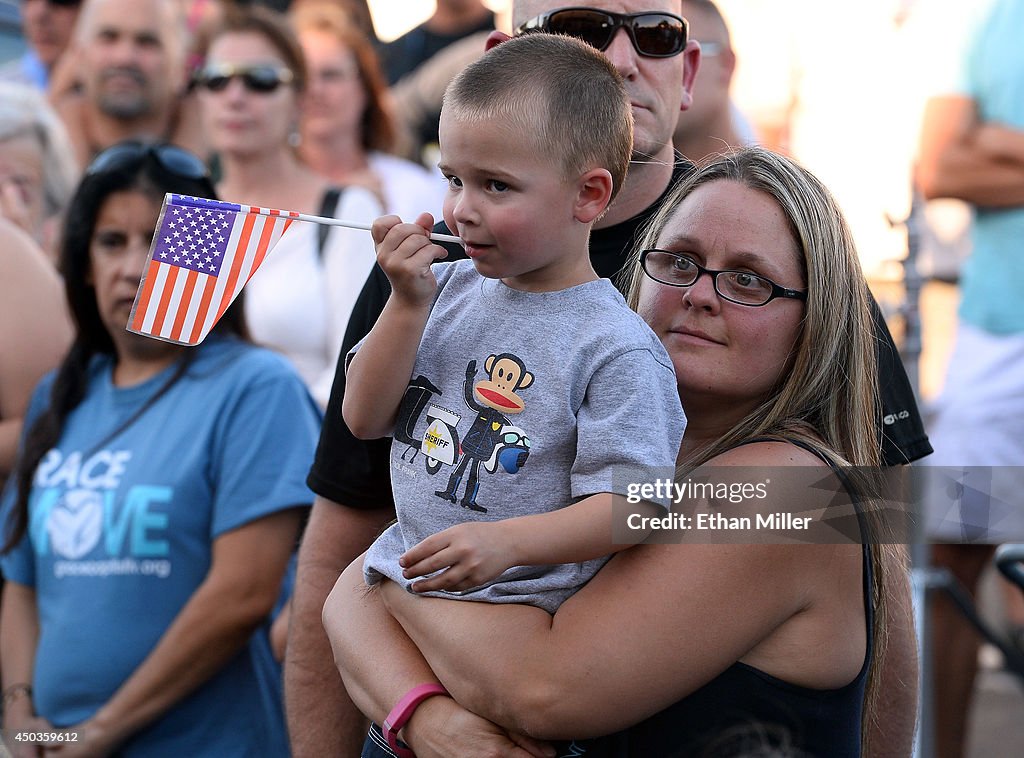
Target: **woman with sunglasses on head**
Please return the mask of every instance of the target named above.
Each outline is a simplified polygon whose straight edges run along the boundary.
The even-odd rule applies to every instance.
[[[65,288],[76,328],[73,344],[57,371],[39,384],[30,406],[18,464],[3,503],[3,572],[7,580],[0,615],[0,656],[3,660],[4,728],[16,755],[42,755],[41,746],[14,740],[16,733],[32,733],[65,756],[172,756],[287,755],[280,696],[280,670],[271,655],[267,631],[303,513],[312,498],[303,481],[318,431],[319,415],[304,386],[284,359],[248,343],[240,301],[232,305],[201,346],[190,348],[141,336],[125,329],[143,272],[165,192],[215,197],[201,161],[176,147],[132,142],[109,148],[93,161],[70,203],[61,254]]]
[[[204,129],[219,158],[222,176],[216,190],[225,201],[370,223],[382,212],[371,192],[358,187],[334,188],[329,180],[301,163],[292,144],[298,133],[301,99],[308,83],[302,51],[283,17],[264,8],[229,10],[221,26],[212,34],[204,65],[195,77]],[[247,285],[246,316],[255,342],[283,353],[293,363],[322,408],[326,405],[350,311],[376,259],[370,234],[360,230],[298,222],[274,248]]]
[[[763,498],[716,502],[718,516],[751,518],[784,511],[801,516],[824,513],[842,493],[850,526],[845,539],[814,539],[797,526],[764,538],[750,530],[703,532],[683,524],[662,544],[643,544],[616,555],[553,615],[522,604],[469,603],[411,595],[389,581],[381,587],[388,613],[364,591],[361,559],[345,570],[324,608],[324,620],[347,690],[366,715],[398,732],[418,756],[542,754],[533,743],[507,741],[517,733],[560,742],[558,755],[604,757],[701,755],[722,735],[754,723],[787,739],[802,756],[908,755],[913,734],[915,663],[900,656],[912,654],[913,623],[904,558],[866,503],[864,468],[879,466],[875,354],[866,288],[850,233],[834,200],[818,180],[786,158],[752,147],[715,161],[684,179],[667,199],[642,240],[631,267],[630,303],[658,334],[672,359],[688,424],[679,454],[676,484],[707,479],[752,485],[768,477]],[[887,744],[864,742],[875,722],[900,720],[911,727]],[[880,703],[901,702],[895,688],[911,689],[905,712],[891,713]],[[400,755],[376,741],[364,747],[364,758]],[[693,497],[675,511],[697,520]],[[886,680],[897,667],[906,680]]]
[[[386,85],[372,44],[335,3],[328,0],[311,0],[295,7],[290,16],[306,58],[310,82],[304,101],[300,131],[299,156],[311,167],[343,185],[357,185],[372,190],[381,202],[385,213],[412,220],[426,210],[439,219],[447,184],[438,170],[428,171],[418,164],[389,154],[396,141],[396,126],[387,101]]]

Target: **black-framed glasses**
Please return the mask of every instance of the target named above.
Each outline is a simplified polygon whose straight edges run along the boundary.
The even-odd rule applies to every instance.
[[[194,180],[209,178],[209,171],[203,161],[190,152],[173,144],[138,141],[133,140],[119,143],[104,150],[97,155],[85,171],[85,175],[90,175],[123,169],[147,157],[155,161],[161,168],[169,173],[185,179]]]
[[[664,12],[618,13],[583,7],[567,7],[542,14],[523,23],[516,31],[517,35],[538,32],[567,35],[581,40],[601,51],[606,50],[621,27],[626,30],[636,52],[643,56],[659,58],[672,57],[682,52],[686,46],[688,35],[688,24],[682,17]]]
[[[808,292],[783,287],[764,277],[747,271],[729,270],[712,270],[700,265],[692,258],[682,254],[656,249],[648,249],[641,252],[640,263],[645,274],[657,282],[671,286],[683,287],[693,286],[703,274],[711,275],[715,292],[724,299],[744,306],[763,306],[777,297],[806,301]]]
[[[233,78],[239,77],[247,91],[264,94],[274,92],[279,86],[289,84],[294,80],[294,74],[290,69],[272,65],[238,65],[226,64],[210,64],[202,68],[194,75],[193,83],[212,92],[220,92],[225,90]]]
[[[47,4],[57,7],[76,7],[81,4],[82,0],[46,0]]]

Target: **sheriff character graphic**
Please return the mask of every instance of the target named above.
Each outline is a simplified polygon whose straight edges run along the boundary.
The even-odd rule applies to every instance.
[[[474,422],[461,441],[462,457],[449,479],[446,489],[434,494],[453,503],[457,503],[457,493],[468,468],[468,477],[460,504],[470,510],[486,513],[487,509],[476,502],[479,489],[479,470],[482,463],[490,461],[504,440],[504,434],[510,424],[508,416],[521,413],[525,406],[517,391],[528,388],[535,380],[521,359],[509,352],[489,356],[485,362],[485,378],[475,382],[477,365],[475,359],[468,363],[464,385],[465,404],[476,414]],[[526,458],[522,458],[516,468],[520,467]]]

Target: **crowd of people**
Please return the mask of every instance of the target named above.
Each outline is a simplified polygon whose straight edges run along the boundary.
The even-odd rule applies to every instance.
[[[879,512],[871,470],[908,465],[932,450],[893,339],[866,283],[849,227],[827,187],[795,160],[762,147],[729,94],[736,57],[723,15],[710,0],[512,0],[505,32],[482,0],[439,0],[429,20],[390,44],[378,41],[366,0],[80,0],[24,0],[26,55],[0,70],[0,240],[0,675],[4,742],[14,756],[294,756],[910,756],[918,709],[918,660],[906,551]],[[201,346],[187,347],[126,331],[167,192],[370,224],[373,231],[297,222],[287,231]],[[972,60],[961,86],[928,113],[920,178],[925,193],[1011,208],[978,227],[980,249],[960,338],[972,370],[949,389],[997,375],[983,367],[1018,357],[1019,306],[1004,293],[1019,280],[992,262],[1020,198],[1000,188],[1019,180],[1020,108],[980,119],[985,66]],[[674,510],[669,497],[632,498],[634,484],[667,473],[670,479],[769,470],[779,481],[809,470],[848,505],[849,540],[630,538],[617,531],[628,513],[654,519]],[[814,489],[769,491],[728,516],[834,509]],[[961,668],[943,720],[955,745],[971,677]],[[988,552],[949,550],[946,559],[973,583]],[[991,459],[964,461],[940,434],[947,465],[995,465]],[[937,429],[962,427],[952,399]],[[949,649],[974,651],[949,625]],[[996,14],[1020,13],[1013,0],[994,0]]]

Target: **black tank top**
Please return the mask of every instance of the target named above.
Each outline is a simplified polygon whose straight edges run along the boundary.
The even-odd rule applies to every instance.
[[[861,721],[866,682],[873,648],[872,560],[868,544],[863,545],[863,593],[868,636],[865,657],[861,670],[850,683],[838,689],[820,690],[793,685],[739,661],[693,693],[633,727],[607,737],[558,745],[558,755],[591,758],[710,758],[756,754],[767,745],[783,749],[785,755],[837,758],[858,758],[861,753]],[[843,473],[818,451],[800,441],[786,439],[827,462],[850,493],[855,506],[861,502]],[[866,534],[863,516],[858,506],[857,512],[862,534]]]

